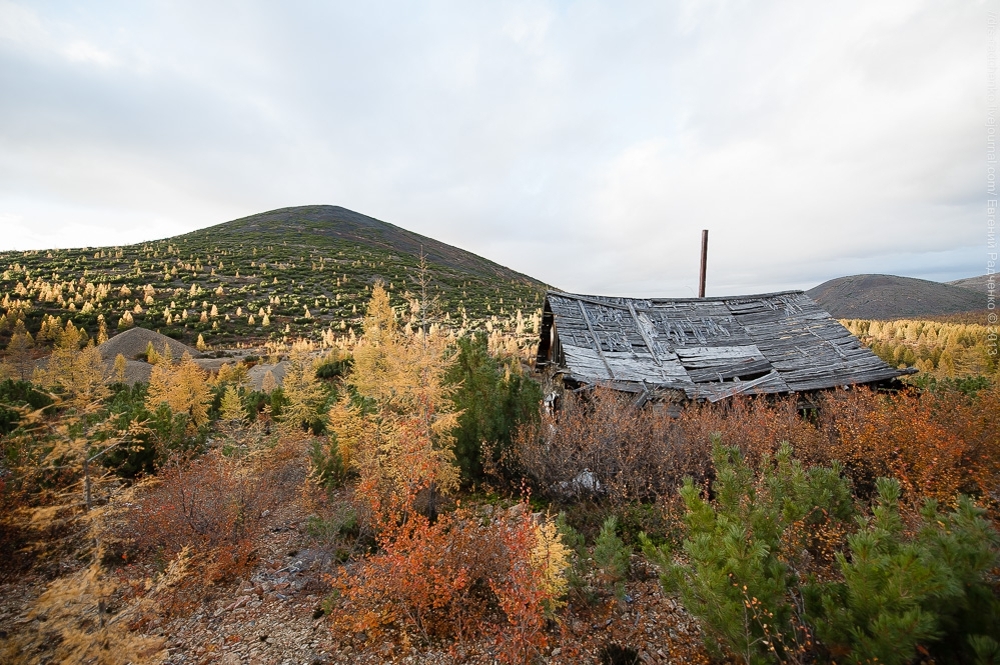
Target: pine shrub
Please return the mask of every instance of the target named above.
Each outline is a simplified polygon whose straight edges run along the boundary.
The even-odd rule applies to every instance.
[[[925,504],[916,535],[908,536],[899,512],[900,486],[895,480],[882,478],[877,481],[878,499],[870,518],[862,521],[860,530],[847,538],[850,553],[838,553],[836,558],[842,581],[818,584],[806,590],[817,636],[834,652],[849,652],[853,662],[909,663],[921,648],[930,648],[938,662],[972,662],[981,637],[1000,634],[1000,604],[987,582],[987,576],[998,563],[998,536],[970,499],[961,496],[954,511],[942,514],[933,500]]]
[[[625,594],[624,583],[629,571],[630,552],[621,539],[617,535],[618,522],[617,517],[612,515],[605,520],[595,542],[593,558],[598,570],[600,581],[613,588],[617,597],[623,598]]]
[[[487,336],[474,335],[458,340],[458,352],[446,376],[446,382],[457,387],[452,397],[456,410],[461,412],[455,434],[455,454],[464,485],[475,484],[483,480],[485,467],[495,466],[511,445],[513,434],[522,424],[537,422],[542,393],[538,383],[523,374],[516,359],[503,360],[489,353]]]
[[[664,588],[679,593],[686,608],[701,620],[709,651],[751,663],[827,658],[842,662],[908,663],[921,653],[942,662],[972,662],[991,653],[1000,625],[1000,605],[991,575],[998,563],[998,535],[969,498],[959,497],[954,510],[943,514],[934,500],[927,501],[916,524],[907,528],[899,508],[901,489],[897,481],[880,477],[875,483],[878,497],[870,517],[856,518],[857,530],[851,534],[852,489],[839,466],[804,468],[785,443],[774,458],[764,455],[756,472],[734,447],[722,447],[716,438],[712,449],[716,474],[711,501],[688,479],[680,491],[687,510],[684,557],[676,560],[666,547],[655,547],[643,533],[639,537],[646,555],[661,566]]]

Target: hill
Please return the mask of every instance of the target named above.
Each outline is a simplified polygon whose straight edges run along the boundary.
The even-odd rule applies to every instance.
[[[823,283],[805,292],[833,316],[840,319],[875,319],[880,320],[934,316],[970,311],[983,308],[985,304],[984,298],[966,288],[920,279],[888,275],[865,274],[837,278]]]
[[[989,283],[992,277],[995,290],[996,288],[996,275],[982,275],[974,277],[967,278],[946,282],[950,285],[973,290],[983,294],[987,293]]]
[[[306,249],[330,247],[345,249],[364,247],[374,251],[419,258],[422,252],[428,262],[440,268],[508,281],[513,280],[544,287],[540,282],[464,250],[339,206],[317,205],[284,208],[258,214],[199,230],[176,238],[179,242],[212,243],[225,242],[243,244],[273,244],[280,241],[286,246]]]
[[[36,335],[50,316],[70,320],[96,337],[102,317],[109,334],[135,326],[150,329],[193,346],[200,334],[208,345],[228,345],[290,334],[317,337],[357,331],[373,284],[383,280],[397,309],[409,318],[409,300],[423,292],[444,313],[446,325],[469,329],[517,326],[536,318],[546,286],[538,281],[464,250],[338,206],[303,206],[266,212],[171,238],[122,247],[0,252],[0,344],[5,344],[15,319],[24,319],[29,331]],[[427,267],[421,271],[421,256]]]

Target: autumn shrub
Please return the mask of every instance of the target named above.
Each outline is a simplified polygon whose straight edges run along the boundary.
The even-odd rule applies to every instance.
[[[665,412],[640,409],[631,406],[627,397],[608,389],[598,389],[586,398],[568,396],[558,412],[542,414],[540,422],[527,424],[519,429],[514,438],[514,462],[533,483],[538,494],[564,499],[599,495],[607,498],[612,505],[621,506],[631,502],[655,499],[672,493],[685,475],[705,478],[709,468],[709,440],[686,436],[676,420]]]
[[[545,627],[546,618],[561,604],[568,585],[563,572],[568,566],[568,552],[559,535],[554,518],[536,521],[522,503],[520,513],[497,520],[500,536],[506,551],[505,559],[509,567],[504,574],[489,579],[489,586],[495,595],[506,620],[497,637],[500,659],[509,663],[530,663],[549,642]]]
[[[1000,400],[1000,382],[969,396],[960,390],[938,392],[933,397],[933,410],[936,420],[961,440],[964,445],[961,460],[961,472],[966,481],[961,486],[963,492],[975,497],[990,510],[994,521],[1000,520],[1000,449]]]
[[[904,501],[917,507],[926,497],[949,503],[961,492],[991,501],[1000,478],[1000,439],[994,435],[1000,420],[995,408],[1000,402],[998,390],[994,388],[971,397],[956,391],[883,395],[867,389],[826,393],[820,397],[818,429],[823,438],[823,446],[813,450],[813,457],[825,463],[835,459],[843,463],[859,497],[868,502],[876,496],[875,479],[883,476],[896,478],[902,486]]]
[[[1000,387],[992,386],[971,393],[961,390],[907,391],[887,394],[865,388],[824,392],[814,397],[813,408],[801,412],[797,398],[738,397],[719,403],[689,404],[674,418],[662,410],[633,408],[627,397],[599,388],[586,397],[568,396],[561,411],[542,414],[540,423],[521,427],[515,437],[515,464],[532,482],[536,493],[558,499],[587,497],[607,501],[620,515],[637,502],[667,506],[683,477],[691,477],[697,486],[708,486],[713,476],[709,439],[719,433],[727,444],[738,447],[747,463],[754,467],[777,452],[783,440],[791,444],[800,460],[809,465],[828,465],[840,461],[859,498],[867,502],[875,496],[875,480],[881,476],[898,478],[905,502],[915,512],[926,497],[949,503],[961,492],[981,500],[997,520],[1000,495]]]
[[[557,607],[567,587],[564,572],[568,564],[568,551],[560,540],[554,518],[534,518],[524,503],[487,517],[464,509],[440,516],[434,523],[418,517],[411,520],[390,539],[380,538],[380,551],[361,560],[356,567],[339,571],[331,579],[337,598],[329,607],[335,629],[372,636],[393,623],[425,641],[434,638],[462,639],[487,633],[496,641],[499,656],[504,662],[525,663],[547,645],[546,620]]]
[[[766,456],[773,456],[785,440],[807,457],[823,443],[815,425],[800,415],[796,398],[735,398],[724,402],[686,405],[677,416],[664,408],[634,408],[629,397],[608,389],[599,388],[581,396],[567,395],[559,411],[542,414],[540,424],[523,426],[515,435],[515,464],[534,482],[536,491],[554,498],[587,495],[601,495],[619,510],[638,501],[649,504],[668,502],[684,477],[692,477],[698,485],[711,481],[711,435],[719,434],[754,464]],[[588,474],[592,474],[600,488],[591,486]]]
[[[161,558],[168,558],[187,545],[199,552],[217,552],[227,566],[232,565],[238,568],[247,563],[252,545],[252,538],[258,534],[262,498],[251,475],[235,463],[211,452],[187,464],[177,462],[161,470],[157,483],[142,498],[143,504],[133,512],[134,545],[139,551],[155,553]]]
[[[210,555],[211,564],[204,570],[208,581],[230,577],[244,569],[251,559],[255,541],[262,531],[264,513],[294,496],[304,478],[304,446],[300,440],[280,442],[276,447],[247,458],[226,457],[216,449],[189,461],[176,459],[163,467],[157,477],[147,481],[135,504],[126,512],[126,521],[117,534],[133,551],[133,555],[152,555],[162,559],[170,558],[185,547],[190,547],[195,555]]]

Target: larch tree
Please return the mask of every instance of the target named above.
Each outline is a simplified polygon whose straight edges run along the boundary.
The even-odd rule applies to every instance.
[[[289,403],[282,410],[281,420],[288,428],[301,430],[303,426],[309,426],[318,416],[318,410],[323,401],[324,393],[321,383],[317,377],[311,353],[312,344],[305,340],[294,342],[289,358],[289,363],[283,382],[283,392]]]
[[[154,411],[162,404],[166,404],[172,412],[188,416],[188,429],[192,431],[208,423],[208,409],[211,403],[211,396],[206,374],[193,360],[189,354],[185,352],[180,363],[174,367],[169,352],[169,347],[166,347],[163,359],[154,366],[151,374],[147,399],[147,408]]]
[[[452,491],[458,487],[459,472],[455,463],[453,431],[458,421],[450,396],[451,390],[444,381],[450,361],[445,337],[420,330],[410,337],[401,333],[384,287],[378,283],[373,289],[364,323],[364,333],[354,352],[354,365],[347,379],[359,396],[375,405],[374,411],[363,410],[347,397],[331,409],[330,422],[341,449],[341,455],[360,475],[359,493],[371,502],[377,519],[384,519],[381,526],[388,527],[401,513],[412,511],[416,495],[427,490],[429,497],[429,513],[434,514],[437,493]]]
[[[57,390],[64,398],[68,406],[78,411],[87,410],[91,404],[99,402],[107,396],[108,391],[104,384],[104,366],[99,352],[83,331],[73,326],[72,322],[67,322],[64,330],[57,334],[55,347],[44,368],[36,371],[36,382],[46,387]],[[81,348],[86,340],[86,346]]]
[[[129,641],[125,632],[109,627],[105,619],[107,602],[114,590],[114,584],[107,579],[100,564],[103,551],[98,528],[105,508],[99,498],[102,490],[116,486],[98,463],[108,451],[131,444],[146,427],[134,420],[123,426],[105,416],[106,400],[110,393],[104,382],[105,368],[98,350],[82,331],[67,323],[65,328],[55,333],[55,349],[43,367],[35,372],[36,382],[50,391],[54,404],[47,409],[27,414],[20,435],[47,442],[43,454],[23,461],[22,474],[62,478],[56,484],[49,483],[35,505],[27,511],[28,524],[42,534],[54,527],[77,530],[83,545],[79,555],[91,564],[70,577],[55,581],[36,603],[34,613],[47,617],[46,632],[58,635],[57,656],[66,662],[110,662],[110,657],[125,654],[129,645],[157,651],[159,642]],[[95,467],[103,472],[94,475]]]
[[[269,368],[262,379],[261,392],[269,395],[278,388],[277,381],[272,372]]]
[[[246,412],[237,389],[234,385],[230,384],[226,386],[221,402],[220,411],[220,420],[224,423],[231,423],[237,426],[241,426],[245,424],[246,420]]]
[[[113,379],[115,383],[124,383],[126,379],[127,362],[123,354],[118,353],[115,358],[113,366]]]
[[[5,364],[7,372],[13,378],[20,380],[27,380],[31,378],[34,365],[32,350],[34,346],[34,340],[29,332],[25,328],[23,321],[19,320],[15,323],[12,336],[7,346]]]

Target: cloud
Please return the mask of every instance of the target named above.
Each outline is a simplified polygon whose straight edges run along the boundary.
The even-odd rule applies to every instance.
[[[63,52],[68,59],[75,62],[88,63],[106,67],[116,64],[116,60],[111,54],[84,40],[77,40],[64,47]]]
[[[597,3],[441,3],[302,4],[242,3],[87,4],[87,11],[0,1],[0,210],[5,230],[0,249],[14,242],[110,244],[176,233],[269,209],[307,203],[339,204],[468,249],[564,288],[581,292],[685,295],[696,281],[699,229],[711,228],[710,284],[730,292],[811,285],[849,270],[957,278],[982,271],[983,81],[985,10],[978,3],[852,3],[829,6],[763,2]]]

